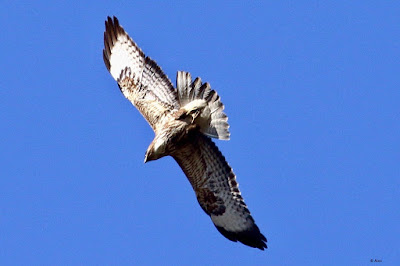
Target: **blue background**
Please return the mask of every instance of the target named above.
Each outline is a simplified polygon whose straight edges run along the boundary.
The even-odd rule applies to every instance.
[[[1,77],[0,82],[0,260],[1,265],[30,264],[50,265],[77,264],[141,264],[225,265],[254,264],[283,265],[350,265],[369,264],[371,259],[378,259],[389,265],[400,264],[400,144],[399,140],[400,124],[400,5],[398,1],[320,1],[210,2],[102,1],[3,1],[0,10]],[[186,70],[208,82],[218,91],[225,105],[231,127],[231,141],[217,143],[237,175],[242,194],[259,227],[268,239],[268,250],[263,252],[229,241],[220,235],[198,205],[192,189],[179,167],[170,157],[143,165],[144,153],[153,137],[152,130],[138,112],[122,95],[104,65],[102,58],[104,21],[108,15],[116,15],[125,29],[147,55],[156,60],[175,85],[176,70]]]

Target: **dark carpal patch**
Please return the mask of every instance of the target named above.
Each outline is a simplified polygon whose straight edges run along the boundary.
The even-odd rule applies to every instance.
[[[196,193],[197,199],[202,208],[206,213],[210,215],[212,214],[217,216],[221,215],[225,213],[225,208],[223,200],[217,196],[210,190],[207,188],[197,188]]]

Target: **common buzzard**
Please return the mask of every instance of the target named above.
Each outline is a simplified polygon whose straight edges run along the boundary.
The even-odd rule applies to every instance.
[[[263,250],[267,247],[266,240],[255,223],[240,193],[235,175],[223,156],[214,143],[210,138],[214,138],[226,140],[230,138],[228,119],[223,111],[224,107],[217,93],[211,89],[209,83],[202,83],[201,78],[196,78],[193,82],[190,73],[178,71],[176,89],[155,61],[146,56],[120,25],[116,17],[108,18],[105,25],[103,59],[106,66],[112,76],[117,82],[122,93],[141,113],[155,132],[155,137],[147,149],[144,161],[148,162],[169,155],[173,157],[182,169],[192,185],[201,208],[208,214],[219,232],[231,241],[239,241],[246,245]]]

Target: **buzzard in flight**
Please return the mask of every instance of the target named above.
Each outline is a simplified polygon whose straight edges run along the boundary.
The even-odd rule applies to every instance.
[[[228,119],[223,111],[224,107],[217,93],[211,89],[209,83],[202,83],[201,78],[196,78],[193,82],[190,73],[178,71],[176,89],[155,61],[146,56],[120,25],[116,17],[108,18],[105,25],[103,59],[107,68],[112,76],[117,82],[122,93],[140,112],[155,132],[155,137],[147,149],[144,161],[156,160],[167,155],[172,156],[180,166],[192,185],[201,208],[208,214],[219,232],[231,241],[239,241],[246,245],[263,250],[267,247],[266,240],[255,223],[240,193],[235,175],[223,156],[214,143],[210,138],[214,138],[226,140],[230,138]]]

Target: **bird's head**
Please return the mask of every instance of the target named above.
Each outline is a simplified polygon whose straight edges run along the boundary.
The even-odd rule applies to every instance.
[[[166,149],[166,145],[165,140],[166,139],[161,136],[156,136],[152,142],[150,144],[145,154],[144,163],[148,162],[149,161],[156,160],[166,155],[165,151]]]
[[[144,163],[147,163],[149,161],[155,160],[159,158],[156,158],[154,151],[151,147],[149,147],[146,152],[145,154]]]

